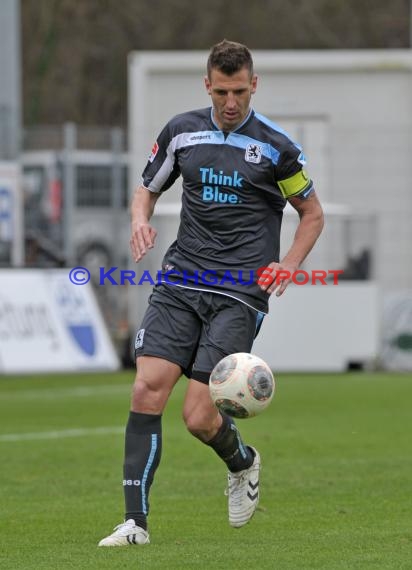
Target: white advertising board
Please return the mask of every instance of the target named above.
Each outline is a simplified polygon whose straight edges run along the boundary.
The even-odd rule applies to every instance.
[[[302,286],[290,285],[282,297],[277,298],[273,295],[270,301],[270,312],[264,319],[262,328],[253,346],[253,352],[265,360],[274,371],[343,372],[350,363],[369,364],[379,356],[380,344],[380,295],[379,288],[375,282],[343,281],[336,286],[330,285]]]
[[[49,372],[58,371],[115,370],[119,368],[119,362],[95,298],[92,288],[89,284],[75,286],[69,279],[69,269],[47,270],[34,270],[17,269],[13,270],[0,270],[0,374]]]

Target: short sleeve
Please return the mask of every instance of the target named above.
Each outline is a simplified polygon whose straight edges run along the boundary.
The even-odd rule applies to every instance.
[[[174,150],[172,130],[169,122],[161,132],[153,145],[148,161],[142,174],[142,184],[152,192],[160,193],[165,191],[172,186],[175,181],[180,175],[180,171]]]
[[[305,198],[313,191],[313,183],[309,176],[304,168],[306,160],[301,148],[290,140],[281,151],[276,171],[277,183],[285,199],[295,196],[299,196]]]

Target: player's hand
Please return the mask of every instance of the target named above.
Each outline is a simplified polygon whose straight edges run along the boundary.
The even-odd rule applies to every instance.
[[[297,268],[288,264],[273,262],[258,270],[258,278],[257,282],[261,289],[271,295],[273,292],[278,297],[282,295],[291,281],[292,281],[292,277]]]
[[[132,223],[130,245],[132,256],[136,263],[142,259],[149,249],[153,249],[157,232],[149,223],[141,223],[136,222]]]

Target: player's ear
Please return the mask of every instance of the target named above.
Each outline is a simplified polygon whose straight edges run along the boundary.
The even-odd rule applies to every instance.
[[[206,89],[209,95],[211,95],[211,84],[209,79],[208,76],[205,76],[204,79]]]
[[[252,77],[251,84],[251,93],[254,94],[256,92],[257,86],[258,77],[255,73]]]

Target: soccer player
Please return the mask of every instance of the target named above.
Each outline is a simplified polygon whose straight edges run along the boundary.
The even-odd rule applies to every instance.
[[[249,522],[258,505],[260,456],[255,448],[244,443],[232,418],[219,412],[210,399],[208,384],[210,373],[220,359],[234,352],[250,352],[268,306],[269,297],[276,289],[276,295],[282,295],[291,279],[275,280],[276,271],[283,270],[293,275],[314,245],[323,227],[323,213],[311,180],[304,170],[305,160],[301,148],[278,126],[252,109],[250,103],[258,82],[250,52],[245,45],[225,40],[211,48],[207,64],[206,89],[211,98],[212,107],[183,113],[171,119],[159,135],[143,173],[142,185],[136,189],[131,206],[131,252],[138,263],[155,243],[156,231],[149,223],[157,200],[181,175],[183,182],[181,220],[177,238],[166,252],[162,265],[163,282],[155,286],[135,343],[137,372],[132,394],[131,409],[126,429],[124,470],[125,522],[117,526],[112,534],[100,541],[99,546],[140,545],[150,543],[147,523],[149,493],[161,455],[162,435],[161,420],[169,395],[183,372],[189,379],[183,409],[183,417],[188,430],[203,443],[212,448],[228,468],[228,513],[230,526],[240,527]],[[292,245],[283,259],[279,262],[279,250],[282,213],[287,201],[297,210],[300,220]],[[268,267],[264,279],[259,279],[261,267]]]

